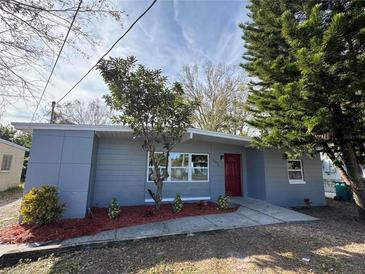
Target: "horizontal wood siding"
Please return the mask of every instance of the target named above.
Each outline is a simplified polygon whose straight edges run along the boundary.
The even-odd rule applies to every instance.
[[[137,140],[109,138],[99,138],[97,153],[97,159],[93,203],[94,206],[102,207],[107,206],[112,197],[116,197],[121,205],[131,205],[144,204],[146,199],[150,199],[147,189],[155,190],[155,186],[153,182],[147,182],[147,153],[142,150],[142,143]],[[200,153],[205,153],[209,154],[209,182],[165,182],[163,190],[163,198],[172,198],[178,193],[187,198],[196,197],[210,197],[215,200],[225,192],[224,183],[224,160],[220,157],[226,153],[235,153],[244,154],[244,148],[236,146],[190,140],[184,143],[176,145],[173,151],[179,152]],[[244,164],[242,161],[242,171]]]
[[[303,168],[305,184],[290,184],[289,182],[287,170],[287,160],[283,157],[283,153],[278,150],[265,150],[265,162],[266,184],[267,201],[284,206],[304,206],[304,198],[308,198],[312,201],[313,205],[324,205],[325,203],[322,171],[322,167],[319,155],[313,159],[306,157],[301,157]]]
[[[129,205],[144,204],[144,199],[145,179],[146,175],[147,153],[142,150],[141,143],[131,139],[117,138],[99,138],[97,150],[97,161],[95,173],[95,179],[93,205],[97,207],[106,207],[113,197],[117,198],[120,205]]]
[[[247,184],[247,195],[250,197],[263,200],[266,200],[266,195],[265,172],[265,163],[264,165],[265,158],[264,151],[253,148],[248,148],[246,151],[246,159],[247,167],[246,165],[247,172],[246,170]]]

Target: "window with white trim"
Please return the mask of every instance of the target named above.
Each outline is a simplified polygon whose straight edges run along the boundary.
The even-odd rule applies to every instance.
[[[198,182],[207,182],[209,177],[209,155],[201,153],[187,153],[171,152],[169,158],[169,163],[168,170],[169,176],[166,181],[169,182],[191,182],[189,181]],[[154,168],[150,160],[149,156],[148,164],[148,181],[153,181],[152,177]],[[164,166],[160,165],[159,167],[161,172],[164,170]],[[162,154],[161,152],[156,152],[155,155]]]
[[[300,160],[288,160],[287,163],[288,168],[288,172],[289,182],[304,182],[303,170],[302,165],[302,161]]]
[[[11,167],[12,160],[13,156],[12,155],[4,154],[2,160],[1,167],[1,171],[10,171]]]
[[[159,152],[156,152],[155,155],[157,162],[158,160],[160,172],[162,174],[164,172],[165,168],[165,155]],[[152,163],[150,157],[148,159],[148,181],[153,181],[153,177],[152,179],[153,173],[153,169]]]
[[[192,165],[191,163],[192,169],[191,176],[193,181],[196,180],[196,181],[203,180],[208,180],[208,155],[195,154],[191,154],[191,159]]]

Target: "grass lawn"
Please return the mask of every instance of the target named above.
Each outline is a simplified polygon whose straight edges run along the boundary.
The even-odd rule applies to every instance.
[[[80,250],[58,255],[53,255],[42,258],[37,261],[23,261],[12,268],[4,269],[4,273],[155,273],[364,273],[365,265],[365,223],[357,221],[355,209],[351,203],[329,201],[329,207],[300,210],[305,213],[322,219],[316,222],[282,224],[247,228],[188,236],[181,236],[158,239],[141,240],[117,244],[113,247]]]
[[[6,226],[14,224],[18,222],[19,211],[20,203],[20,199],[22,196],[23,192],[24,184],[20,184],[19,186],[14,187],[7,189],[9,190],[1,191],[0,194],[0,228],[6,227]]]

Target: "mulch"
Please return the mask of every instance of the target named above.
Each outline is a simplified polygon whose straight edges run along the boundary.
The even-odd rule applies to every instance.
[[[40,243],[55,240],[62,240],[80,236],[91,235],[107,230],[144,224],[173,219],[184,217],[233,212],[239,207],[230,208],[223,210],[218,209],[216,204],[209,202],[204,206],[198,203],[190,203],[184,204],[183,211],[173,214],[171,204],[165,204],[157,211],[154,206],[124,206],[120,207],[120,215],[115,219],[110,219],[107,215],[107,208],[92,208],[92,214],[82,219],[64,219],[55,223],[44,225],[16,224],[1,230],[0,231],[0,244],[31,243],[37,242]]]

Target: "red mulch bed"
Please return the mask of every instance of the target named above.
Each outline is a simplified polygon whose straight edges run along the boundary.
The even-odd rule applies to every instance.
[[[102,231],[138,225],[190,216],[194,216],[212,214],[234,212],[238,207],[222,210],[218,210],[216,204],[210,202],[204,207],[197,203],[190,203],[184,204],[183,210],[178,213],[173,213],[170,204],[163,205],[159,211],[156,211],[154,206],[127,206],[121,207],[120,215],[116,219],[112,220],[108,217],[106,208],[92,208],[92,216],[82,219],[67,219],[61,220],[55,223],[41,226],[25,224],[19,224],[13,225],[0,231],[0,243],[5,244],[44,242],[54,240],[62,240],[80,236],[95,234]],[[153,211],[153,216],[146,216],[147,211]]]

